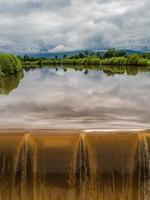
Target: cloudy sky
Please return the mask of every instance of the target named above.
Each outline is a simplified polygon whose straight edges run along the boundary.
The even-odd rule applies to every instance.
[[[149,36],[150,28],[150,0],[72,0],[0,0],[0,52],[52,52],[69,51],[83,49],[103,49],[111,47],[142,50],[150,49],[150,34]]]

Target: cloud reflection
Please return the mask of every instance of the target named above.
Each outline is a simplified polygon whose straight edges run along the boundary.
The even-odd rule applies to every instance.
[[[25,72],[24,78],[17,89],[8,96],[0,96],[0,126],[5,128],[12,127],[21,127],[30,128],[34,127],[45,128],[81,128],[85,129],[94,128],[107,129],[112,128],[116,129],[141,128],[150,128],[150,110],[149,112],[150,104],[150,95],[149,90],[150,86],[149,77],[149,73],[143,73],[133,77],[126,75],[117,75],[113,77],[109,77],[101,71],[91,71],[86,75],[82,72],[77,72],[71,69],[66,72],[62,69],[57,70],[45,68],[27,72]]]

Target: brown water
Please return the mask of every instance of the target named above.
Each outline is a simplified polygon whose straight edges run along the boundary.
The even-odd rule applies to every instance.
[[[150,200],[150,132],[146,131],[138,132],[93,132],[87,133],[83,131],[68,131],[40,130],[22,131],[16,130],[12,131],[6,130],[1,130],[0,139],[0,200],[85,200]]]

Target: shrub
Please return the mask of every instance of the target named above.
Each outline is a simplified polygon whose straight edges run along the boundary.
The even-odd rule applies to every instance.
[[[16,56],[9,54],[0,54],[0,60],[1,72],[5,74],[13,74],[20,71],[21,69],[22,71],[22,66],[20,61]]]
[[[143,56],[144,58],[149,59],[150,59],[150,53],[144,53]]]
[[[109,49],[104,53],[103,57],[106,58],[119,57],[125,56],[124,57],[126,56],[126,52],[119,50],[117,50],[113,48],[110,49]]]
[[[143,66],[148,66],[149,65],[148,60],[149,59],[140,58],[138,64],[138,65]]]
[[[140,58],[141,60],[141,56],[136,54],[131,54],[133,55],[129,55],[127,58],[127,64],[130,65],[138,65],[139,63]]]

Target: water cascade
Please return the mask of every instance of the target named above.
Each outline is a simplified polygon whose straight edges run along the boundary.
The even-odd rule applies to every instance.
[[[25,134],[23,137],[23,138],[18,149],[17,155],[15,161],[14,168],[13,187],[13,192],[12,196],[19,196],[16,198],[23,200],[29,199],[30,200],[36,199],[36,179],[37,171],[36,173],[37,163],[36,165],[37,160],[36,143],[35,145],[30,134]]]
[[[87,133],[75,131],[66,132],[40,131],[30,131],[30,133],[18,132],[10,132],[0,133],[0,200],[111,200],[150,200],[150,132],[119,132],[115,133],[109,132],[95,132]]]

